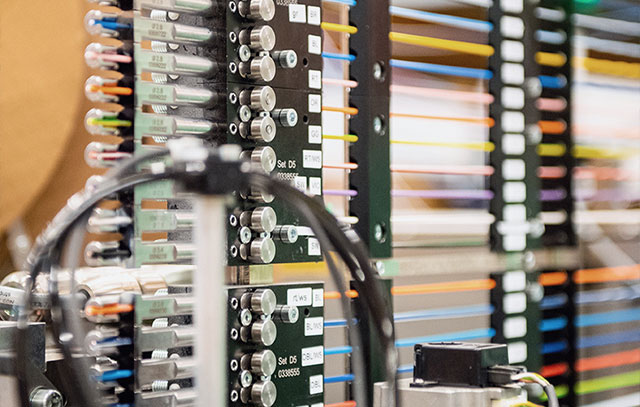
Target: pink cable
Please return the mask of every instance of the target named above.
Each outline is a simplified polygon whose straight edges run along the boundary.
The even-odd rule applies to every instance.
[[[337,169],[354,170],[358,168],[358,164],[352,163],[345,163],[339,164],[341,163],[337,163],[333,164],[323,164],[323,168],[332,169]]]
[[[564,177],[566,174],[566,167],[559,167],[543,166],[538,168],[538,177],[546,179],[556,179]]]
[[[561,112],[565,110],[567,106],[567,102],[562,98],[539,98],[536,102],[536,106],[538,110],[544,111],[557,112]]]
[[[494,168],[490,166],[445,166],[435,165],[431,166],[423,165],[391,165],[391,171],[397,173],[435,174],[454,175],[474,175],[489,176],[494,173]]]
[[[106,61],[121,63],[132,63],[132,58],[126,55],[112,54],[106,54],[104,53],[100,54],[93,52],[87,54],[87,56],[92,59],[100,59]]]
[[[484,93],[457,91],[442,89],[417,87],[397,85],[391,85],[390,89],[392,93],[397,93],[422,96],[422,97],[442,99],[465,102],[485,104],[490,104],[494,101],[494,97],[490,94]]]
[[[351,80],[336,79],[330,78],[323,78],[322,80],[323,84],[330,85],[335,85],[344,87],[349,88],[354,88],[358,86],[358,82]]]

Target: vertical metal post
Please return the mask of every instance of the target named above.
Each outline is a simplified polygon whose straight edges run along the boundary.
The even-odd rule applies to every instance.
[[[226,211],[223,197],[215,195],[201,195],[196,199],[195,206],[196,221],[195,228],[196,258],[196,268],[194,278],[194,290],[196,306],[194,317],[196,336],[194,353],[197,361],[196,387],[198,396],[197,407],[225,406],[227,393],[226,372],[227,361],[226,350],[226,320],[225,291],[223,291],[226,254],[225,250],[226,240],[224,222]]]
[[[350,133],[358,136],[358,140],[349,147],[350,161],[358,164],[358,169],[351,171],[349,178],[350,189],[357,190],[357,195],[350,202],[350,215],[358,217],[359,221],[354,227],[369,248],[371,257],[382,258],[391,257],[391,196],[390,151],[389,136],[390,132],[389,119],[390,86],[391,80],[389,28],[390,29],[389,0],[360,1],[350,9],[350,23],[359,29],[350,39],[350,53],[356,55],[356,59],[351,63],[350,78],[358,82],[358,86],[351,91],[349,103],[358,110],[358,114],[351,117],[349,123]]]

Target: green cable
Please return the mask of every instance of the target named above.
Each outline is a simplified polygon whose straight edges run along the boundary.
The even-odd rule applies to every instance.
[[[581,395],[588,394],[621,388],[640,385],[640,370],[620,374],[602,377],[594,379],[579,381],[576,386],[575,390],[576,394]]]
[[[555,386],[556,394],[559,400],[567,396],[569,392],[569,388],[568,385],[558,385],[560,386]],[[543,402],[548,400],[548,399],[547,395],[543,393],[539,398]]]

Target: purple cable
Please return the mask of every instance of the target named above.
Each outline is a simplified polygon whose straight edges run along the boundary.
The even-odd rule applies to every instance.
[[[338,190],[327,189],[323,190],[323,195],[330,196],[341,196],[354,197],[358,195],[357,191],[355,190]]]
[[[494,195],[492,191],[486,190],[392,190],[391,192],[393,197],[419,198],[428,199],[457,199],[480,200],[491,200]]]
[[[566,191],[563,189],[552,189],[550,190],[540,190],[540,200],[544,202],[559,201],[560,201],[566,198]]]

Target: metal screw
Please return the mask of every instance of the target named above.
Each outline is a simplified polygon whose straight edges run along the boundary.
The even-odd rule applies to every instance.
[[[384,262],[380,261],[376,261],[375,265],[377,270],[378,274],[383,275],[385,271],[385,266]]]
[[[380,224],[379,223],[374,226],[374,238],[377,242],[382,243],[385,241],[385,234],[384,227]]]
[[[529,271],[534,269],[536,264],[536,258],[534,253],[530,251],[528,251],[524,253],[522,260],[522,264],[525,271]]]
[[[237,257],[238,253],[238,248],[234,245],[235,246],[231,246],[229,249],[230,256],[233,258]]]
[[[235,32],[231,31],[229,34],[229,40],[233,43],[235,43],[237,40],[237,34]]]
[[[230,1],[228,6],[231,12],[234,13],[237,11],[237,4],[235,2],[231,1]]]
[[[231,123],[230,125],[229,123],[229,132],[233,135],[235,135],[237,133],[238,129],[237,125],[235,123]]]
[[[233,310],[237,309],[239,305],[239,302],[237,298],[234,297],[230,299],[230,305]]]
[[[31,393],[30,400],[30,407],[63,407],[63,398],[60,392],[56,390],[43,388],[38,388]]]
[[[241,61],[246,62],[251,58],[251,52],[250,48],[246,45],[241,45],[238,50],[238,54]]]
[[[533,125],[528,125],[525,130],[525,133],[529,142],[529,144],[537,144],[541,142],[542,140],[543,133],[542,132],[537,124]]]
[[[541,95],[542,91],[542,86],[541,81],[537,78],[535,78],[531,77],[533,78],[528,78],[526,79],[525,84],[526,90],[529,96],[533,98],[535,97],[539,97]]]
[[[229,224],[233,227],[237,226],[238,222],[237,216],[233,214],[232,213],[229,217]]]
[[[236,390],[232,390],[230,394],[230,399],[232,402],[236,402],[238,400],[239,396],[238,392]]]
[[[238,96],[234,93],[233,92],[229,94],[229,101],[230,103],[235,105],[236,104],[238,100]]]
[[[380,82],[384,81],[384,70],[383,66],[381,62],[375,62],[373,66],[373,75],[374,79]]]
[[[373,129],[375,133],[380,135],[384,134],[385,127],[383,118],[379,115],[373,118]]]
[[[235,372],[238,369],[239,365],[238,361],[236,359],[232,359],[230,363],[230,369]]]
[[[238,339],[239,335],[238,329],[232,328],[230,332],[230,338],[235,341],[236,340]]]
[[[237,65],[233,62],[230,62],[229,65],[229,71],[233,74],[237,73],[238,67],[237,69]]]

